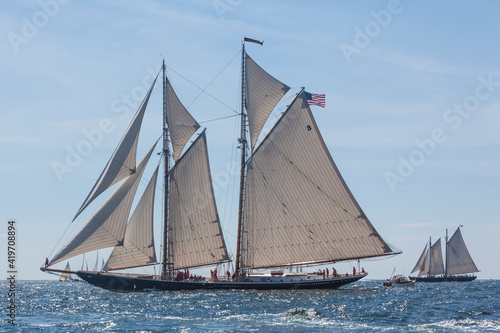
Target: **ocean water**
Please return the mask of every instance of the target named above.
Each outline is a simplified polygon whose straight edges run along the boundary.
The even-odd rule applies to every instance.
[[[383,281],[362,280],[337,290],[290,291],[212,291],[115,293],[96,288],[84,282],[62,283],[55,281],[17,281],[16,300],[16,328],[7,323],[7,281],[1,281],[2,316],[0,323],[0,331],[38,332],[252,332],[500,332],[500,280],[478,280],[467,283],[417,283],[414,287],[398,288],[382,287]]]

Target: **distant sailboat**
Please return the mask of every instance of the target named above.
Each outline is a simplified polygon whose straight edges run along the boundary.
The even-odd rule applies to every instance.
[[[463,282],[476,280],[476,276],[467,274],[479,272],[469,253],[464,241],[459,226],[449,241],[446,229],[446,247],[445,251],[446,263],[444,265],[441,246],[441,237],[433,245],[430,239],[411,273],[419,271],[418,277],[410,277],[418,282]]]
[[[71,273],[67,273],[71,271],[71,270],[69,262],[68,262],[65,268],[65,271],[68,271],[62,274],[59,279],[60,282],[69,282],[73,281],[73,279]]]
[[[314,273],[284,273],[283,269],[398,254],[381,237],[363,212],[346,185],[325,145],[309,107],[304,90],[300,91],[268,135],[257,146],[257,141],[264,124],[275,106],[290,88],[264,71],[245,51],[245,42],[258,42],[245,37],[242,50],[242,99],[240,148],[242,153],[241,158],[239,209],[235,271],[231,275],[221,277],[216,272],[209,278],[193,277],[188,269],[205,266],[214,266],[231,261],[226,246],[215,201],[209,163],[205,130],[201,131],[191,145],[181,154],[190,139],[201,127],[181,103],[165,74],[163,63],[163,146],[162,150],[164,191],[163,238],[160,275],[117,274],[110,271],[158,264],[153,234],[153,208],[158,166],[135,210],[129,219],[132,202],[140,179],[155,145],[136,167],[135,160],[140,127],[154,83],[101,175],[79,210],[77,216],[97,197],[113,184],[121,182],[111,195],[67,244],[57,253],[43,270],[63,272],[50,266],[77,255],[106,247],[115,247],[102,272],[78,270],[77,275],[89,283],[106,289],[117,290],[260,289],[295,289],[336,288],[367,276],[365,272],[325,277]],[[276,269],[268,273],[257,273],[261,270]]]

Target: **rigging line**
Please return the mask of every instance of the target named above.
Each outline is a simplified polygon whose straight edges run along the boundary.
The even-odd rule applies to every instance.
[[[206,93],[206,90],[222,73],[234,60],[240,53],[239,49],[238,52],[236,54],[226,65],[207,85],[194,99],[187,107],[188,109],[205,91]]]
[[[198,122],[199,124],[204,123],[216,121],[229,118],[240,116],[239,114],[236,114],[228,116],[212,119],[203,121],[200,121]]]
[[[211,97],[220,103],[225,106],[232,111],[239,115],[239,112],[234,109],[216,97],[209,93],[204,89],[200,87],[182,75],[170,67],[168,66],[166,66],[168,69],[175,73],[188,82],[194,86],[202,91],[202,93],[204,93]],[[187,106],[189,107],[192,103],[192,102]]]

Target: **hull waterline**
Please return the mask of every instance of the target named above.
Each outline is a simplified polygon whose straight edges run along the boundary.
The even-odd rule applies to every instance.
[[[77,274],[80,278],[89,283],[98,287],[113,291],[131,292],[136,291],[171,291],[194,290],[269,290],[328,289],[335,289],[347,284],[357,281],[368,275],[366,274],[361,274],[353,276],[342,277],[330,279],[325,279],[306,281],[280,282],[227,282],[222,281],[218,282],[200,282],[172,281],[108,274],[103,274],[96,272],[78,271]]]
[[[410,277],[410,279],[414,280],[417,282],[469,282],[474,280],[478,277],[474,276],[454,276],[438,277],[434,277],[430,276],[432,277]]]

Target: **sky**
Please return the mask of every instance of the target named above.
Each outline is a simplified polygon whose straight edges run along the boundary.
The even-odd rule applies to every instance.
[[[8,220],[16,220],[16,261],[19,279],[53,279],[57,277],[38,271],[45,259],[54,255],[104,198],[97,200],[72,224],[72,219],[107,162],[165,59],[168,75],[182,102],[207,131],[211,167],[220,219],[230,252],[234,254],[238,185],[232,166],[238,155],[237,145],[241,52],[243,36],[265,41],[263,45],[247,44],[247,53],[272,75],[296,90],[304,85],[309,92],[326,94],[326,108],[311,107],[329,150],[352,193],[380,235],[403,254],[381,260],[363,260],[361,264],[372,279],[385,279],[393,272],[409,275],[430,236],[434,241],[463,224],[462,234],[483,279],[499,279],[500,269],[496,255],[500,250],[500,218],[495,214],[500,197],[500,47],[498,41],[500,3],[493,1],[321,1],[250,1],[246,0],[120,1],[26,0],[0,3],[0,151],[0,271],[7,273]],[[139,141],[138,159],[142,157],[161,134],[162,111],[161,84],[157,84],[149,103]],[[354,262],[336,264],[337,270],[349,272]],[[264,128],[269,129],[286,102],[287,97]],[[145,172],[139,193],[153,172],[155,164]],[[69,261],[75,270],[82,264],[81,256]],[[89,268],[93,267],[96,255],[88,254]],[[101,250],[100,259],[111,251]]]

